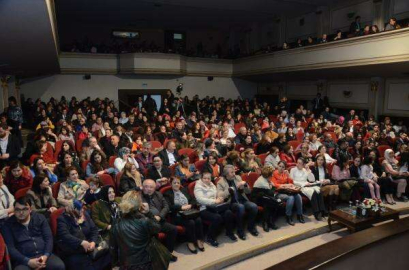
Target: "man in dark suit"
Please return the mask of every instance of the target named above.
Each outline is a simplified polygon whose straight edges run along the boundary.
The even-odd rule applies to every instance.
[[[355,21],[351,23],[350,28],[350,34],[355,35],[353,36],[357,36],[360,35],[361,29],[360,21],[361,17],[360,16],[356,16],[355,19]]]
[[[175,164],[179,158],[179,157],[178,153],[176,149],[176,145],[174,141],[168,141],[166,148],[159,152],[159,156],[160,156],[165,166],[170,166]]]
[[[313,101],[313,111],[315,116],[317,116],[322,112],[324,105],[324,101],[321,97],[321,93],[317,93],[317,94]]]
[[[177,234],[177,227],[167,222],[166,221],[166,217],[169,212],[169,206],[167,202],[161,193],[155,190],[156,186],[155,181],[151,179],[146,179],[143,183],[143,187],[142,191],[143,195],[142,198],[143,202],[149,204],[149,210],[160,224],[161,228],[161,232],[166,233],[166,246],[171,253],[173,252],[176,240]],[[177,257],[172,254],[171,260],[172,261],[176,261]]]
[[[158,154],[153,157],[153,166],[150,167],[147,174],[147,178],[152,179],[157,183],[157,188],[161,188],[160,187],[169,183],[171,175],[171,173],[170,169],[166,166],[164,166],[161,158]]]
[[[2,168],[8,163],[13,160],[16,160],[21,151],[20,144],[17,138],[13,135],[7,130],[8,128],[6,124],[0,126],[0,168]]]

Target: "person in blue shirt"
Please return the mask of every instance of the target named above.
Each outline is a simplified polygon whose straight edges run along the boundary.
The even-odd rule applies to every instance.
[[[38,157],[34,159],[33,165],[30,171],[33,177],[33,179],[36,175],[41,174],[43,174],[47,176],[51,184],[57,183],[58,179],[57,175],[52,172],[46,165],[45,161],[40,157]]]
[[[51,230],[46,218],[42,215],[32,211],[30,201],[27,197],[24,196],[14,202],[14,215],[10,217],[2,228],[2,233],[9,252],[14,269],[22,270],[29,269],[38,269],[42,268],[56,270],[64,270],[65,266],[62,260],[52,253],[53,247],[53,238]]]

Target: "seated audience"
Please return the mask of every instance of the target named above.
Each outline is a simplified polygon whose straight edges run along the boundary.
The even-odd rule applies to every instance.
[[[290,177],[288,172],[286,169],[286,163],[283,161],[279,161],[277,169],[273,173],[272,181],[278,192],[277,198],[281,200],[286,203],[286,209],[285,211],[287,223],[292,226],[295,225],[292,218],[292,213],[294,206],[294,202],[297,210],[297,218],[300,223],[305,223],[303,216],[303,206],[302,199],[300,194],[302,189],[294,185],[294,181]]]
[[[365,157],[363,161],[363,165],[361,167],[360,174],[360,178],[364,180],[365,184],[368,186],[370,193],[372,199],[381,199],[380,190],[380,186],[378,183],[379,178],[376,173],[374,173],[372,165],[373,161],[372,157],[368,156],[366,157]],[[392,204],[393,196],[392,199],[391,201],[390,194],[385,194],[387,202],[391,204]]]
[[[153,165],[153,155],[150,151],[150,150],[152,147],[151,143],[147,142],[145,142],[144,141],[143,146],[139,154],[137,154],[135,158],[138,163],[139,167],[139,169],[143,172],[146,170],[150,169]]]
[[[251,172],[255,172],[260,173],[261,171],[262,166],[261,161],[258,157],[255,156],[255,152],[252,148],[248,148],[241,154],[243,158],[243,172],[247,173]]]
[[[198,207],[196,200],[190,196],[186,188],[181,187],[181,180],[175,176],[171,181],[171,186],[172,188],[165,192],[164,196],[168,203],[170,208],[171,222],[173,224],[180,225],[186,228],[187,246],[190,252],[196,254],[197,252],[196,245],[200,251],[204,251],[203,240],[204,242],[204,237],[203,226],[202,221],[199,215],[196,217],[191,218],[182,214],[194,210]]]
[[[275,187],[270,179],[271,179],[273,172],[273,168],[266,166],[261,169],[261,175],[254,184],[252,192],[252,197],[255,202],[264,209],[263,214],[263,219],[262,226],[264,231],[268,232],[270,228],[274,230],[279,229],[275,224],[277,214],[278,210],[279,202],[276,197],[275,192]]]
[[[299,158],[297,161],[296,167],[292,168],[290,172],[290,178],[293,179],[294,185],[301,187],[301,193],[305,195],[310,201],[312,206],[315,219],[319,221],[328,214],[327,213],[324,202],[321,192],[320,186],[315,184],[315,178],[310,169],[305,162],[303,158]]]
[[[91,177],[87,179],[87,184],[89,185],[89,189],[86,192],[84,196],[83,201],[86,205],[92,205],[95,201],[99,200],[100,196],[99,191],[100,193],[101,189],[103,186],[104,185],[102,179],[98,177],[100,176],[94,176],[96,177]]]
[[[58,178],[47,166],[43,159],[40,157],[38,157],[34,160],[32,168],[30,171],[33,177],[34,177],[39,174],[43,174],[47,176],[48,179],[51,183],[52,184],[58,181]]]
[[[165,241],[167,249],[172,253],[174,249],[175,244],[177,235],[177,230],[176,226],[166,221],[166,217],[170,210],[169,205],[166,200],[160,192],[156,191],[156,185],[155,181],[150,179],[146,179],[143,183],[142,196],[142,201],[148,204],[149,207],[149,211],[153,214],[155,219],[159,222],[160,226],[160,231],[166,233],[166,241]],[[172,254],[171,257],[171,261],[176,261],[177,257]]]
[[[9,191],[6,185],[4,185],[3,176],[4,175],[0,174],[0,202],[1,200],[0,209],[0,230],[4,223],[9,217],[14,215],[14,201],[15,201],[14,197]]]
[[[222,171],[222,166],[218,164],[218,155],[215,153],[211,153],[206,157],[206,161],[202,169],[201,173],[208,172],[211,174],[213,180],[221,175]]]
[[[71,167],[66,170],[67,174],[66,182],[61,183],[58,194],[57,200],[59,204],[63,206],[67,206],[72,204],[75,199],[80,201],[84,199],[85,194],[89,187],[87,183],[83,180],[79,179],[78,173],[75,167]]]
[[[102,187],[99,193],[98,199],[92,204],[91,211],[91,216],[95,224],[98,228],[103,239],[107,240],[109,236],[109,233],[111,229],[113,224],[120,218],[120,213],[118,205],[122,199],[114,197],[116,196],[114,187],[109,185]]]
[[[7,220],[2,228],[2,233],[9,252],[14,269],[51,269],[64,270],[65,266],[63,262],[60,258],[53,254],[53,238],[50,226],[44,216],[32,210],[30,200],[26,197],[18,198],[14,203],[14,215]]]
[[[186,185],[191,182],[195,181],[200,178],[200,173],[196,168],[194,164],[189,164],[189,159],[188,155],[184,154],[179,157],[178,164],[176,167],[175,172],[175,177],[179,178],[182,184],[182,185]]]
[[[142,183],[144,178],[143,176],[137,169],[133,163],[128,162],[123,169],[119,184],[119,194],[122,195],[131,190],[141,191],[142,187]]]
[[[278,167],[278,162],[280,161],[279,152],[279,148],[278,148],[274,146],[269,151],[269,153],[266,158],[263,165],[272,167],[273,171],[277,169]]]
[[[257,205],[250,201],[247,195],[251,194],[251,191],[247,183],[242,180],[241,177],[235,174],[235,169],[233,165],[226,165],[223,170],[223,177],[218,181],[217,186],[217,191],[218,197],[222,198],[223,200],[227,199],[231,204],[231,209],[236,216],[237,232],[239,239],[246,240],[246,236],[244,230],[244,214],[247,213],[248,219],[248,230],[253,236],[257,236],[258,232],[256,228],[255,221],[257,214],[258,210]],[[236,237],[229,237],[234,239]]]
[[[133,163],[136,168],[139,169],[139,165],[135,158],[135,154],[131,153],[131,151],[130,149],[126,147],[122,147],[119,151],[118,153],[118,157],[116,159],[115,158],[114,167],[117,173],[118,172],[122,171],[126,163],[130,162]]]
[[[94,151],[91,155],[90,161],[87,165],[85,174],[87,178],[89,177],[93,177],[98,176],[104,174],[115,174],[116,170],[112,167],[110,167],[108,163],[101,153],[102,152],[96,151]]]
[[[56,201],[53,196],[48,176],[43,174],[39,174],[34,177],[33,184],[30,190],[26,194],[27,199],[30,201],[31,209],[36,212],[44,215],[49,219],[50,214],[56,210],[58,206]]]
[[[22,165],[19,161],[16,160],[11,162],[9,166],[5,168],[5,174],[4,183],[8,188],[10,192],[10,193],[14,195],[19,189],[27,188],[32,186],[33,179],[30,170],[26,167]]]
[[[79,164],[74,162],[73,159],[72,155],[69,153],[65,152],[63,156],[62,154],[62,159],[58,165],[54,168],[55,175],[58,177],[58,181],[63,182],[66,180],[66,169],[73,166],[74,167],[76,168],[79,174],[80,178],[84,178],[85,175],[83,170],[79,167]]]
[[[399,201],[407,202],[409,200],[408,199],[405,195],[406,190],[407,182],[406,178],[409,176],[409,172],[405,172],[399,171],[398,162],[395,158],[394,151],[391,149],[387,149],[384,154],[385,159],[382,163],[383,166],[387,175],[392,178],[392,181],[397,184],[397,187],[396,196]]]
[[[357,179],[352,177],[351,175],[349,161],[342,158],[341,160],[337,162],[337,165],[334,165],[332,172],[332,179],[339,183],[340,191],[340,199],[344,201],[349,201],[352,199],[351,196],[356,189],[358,185],[358,183]]]
[[[176,150],[176,145],[174,141],[168,141],[166,148],[159,152],[159,155],[163,162],[164,166],[169,166],[173,165],[179,160],[179,156]]]
[[[285,161],[288,167],[294,167],[296,164],[296,158],[293,152],[293,147],[289,145],[287,145],[283,148],[283,152],[280,155],[280,160]]]
[[[97,248],[98,235],[98,229],[89,215],[85,210],[81,201],[75,199],[70,204],[65,205],[65,211],[57,218],[57,229],[56,242],[59,248],[61,256],[63,257],[67,269],[87,270],[92,269],[104,269],[110,262],[109,250],[106,250],[106,255],[101,255],[98,259],[93,260],[90,254]]]
[[[157,155],[153,157],[153,166],[148,170],[147,177],[149,179],[153,179],[156,183],[158,189],[162,186],[164,186],[170,183],[171,172],[169,168],[166,166],[164,166],[161,157]]]

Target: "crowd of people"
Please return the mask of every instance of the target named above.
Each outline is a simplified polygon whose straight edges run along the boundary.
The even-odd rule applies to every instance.
[[[208,97],[178,98],[168,90],[159,109],[152,98],[140,99],[129,111],[119,111],[109,99],[51,98],[48,102],[27,100],[19,108],[14,97],[9,97],[9,106],[1,116],[0,131],[1,168],[0,183],[0,224],[3,237],[15,269],[104,269],[111,266],[119,266],[123,269],[156,269],[178,259],[173,252],[182,234],[190,253],[205,252],[205,242],[214,248],[219,246],[217,239],[223,229],[231,242],[246,240],[246,231],[255,237],[259,234],[257,217],[261,217],[261,227],[266,232],[278,230],[277,221],[283,211],[287,224],[304,223],[305,208],[310,204],[313,217],[319,221],[339,206],[339,201],[354,202],[363,198],[372,198],[393,205],[396,200],[407,202],[409,171],[408,130],[402,119],[392,123],[388,116],[380,121],[352,110],[346,115],[337,115],[319,94],[308,106],[301,105],[293,112],[286,96],[273,105],[256,99],[249,100]],[[19,152],[23,144],[21,131],[24,125],[36,131],[27,137],[24,154]]]
[[[336,34],[329,37],[329,35],[325,33],[319,38],[314,38],[313,36],[309,36],[306,40],[298,39],[295,43],[291,44],[284,42],[281,48],[277,48],[275,49],[271,46],[267,46],[267,48],[261,52],[265,53],[269,53],[275,50],[281,49],[285,50],[293,48],[297,48],[306,46],[310,46],[318,44],[322,44],[343,39],[362,36],[366,36],[376,34],[382,32],[377,25],[362,25],[360,21],[362,17],[357,16],[351,24],[348,32],[342,32],[341,30],[337,30]],[[398,23],[396,18],[391,18],[382,31],[389,31],[399,29],[403,27]]]
[[[275,51],[284,50],[326,43],[343,39],[361,36],[365,36],[380,33],[382,30],[376,25],[362,25],[360,16],[356,16],[354,21],[351,23],[349,31],[345,32],[338,30],[335,34],[331,35],[325,33],[320,37],[316,37],[310,36],[305,40],[298,38],[296,42],[291,43],[285,42],[281,46],[268,45],[254,52],[243,51],[238,43],[224,54],[219,43],[215,48],[204,48],[203,42],[199,42],[196,47],[187,49],[182,47],[171,49],[167,49],[159,47],[154,42],[140,41],[142,42],[132,41],[119,42],[113,39],[111,46],[104,43],[97,44],[91,42],[87,37],[82,41],[76,41],[72,44],[67,46],[63,46],[63,50],[71,52],[102,53],[110,53],[114,54],[129,53],[172,53],[184,55],[190,57],[213,58],[221,58],[234,59],[258,54],[271,53]],[[390,19],[382,31],[389,31],[399,29],[406,26],[401,26],[395,17]]]

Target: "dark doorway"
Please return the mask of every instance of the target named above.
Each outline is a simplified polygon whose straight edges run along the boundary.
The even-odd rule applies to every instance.
[[[119,110],[122,111],[129,111],[135,104],[138,100],[140,96],[141,97],[145,100],[147,95],[151,95],[151,96],[156,102],[157,106],[157,110],[159,110],[163,98],[168,90],[169,89],[119,89],[118,92]]]

